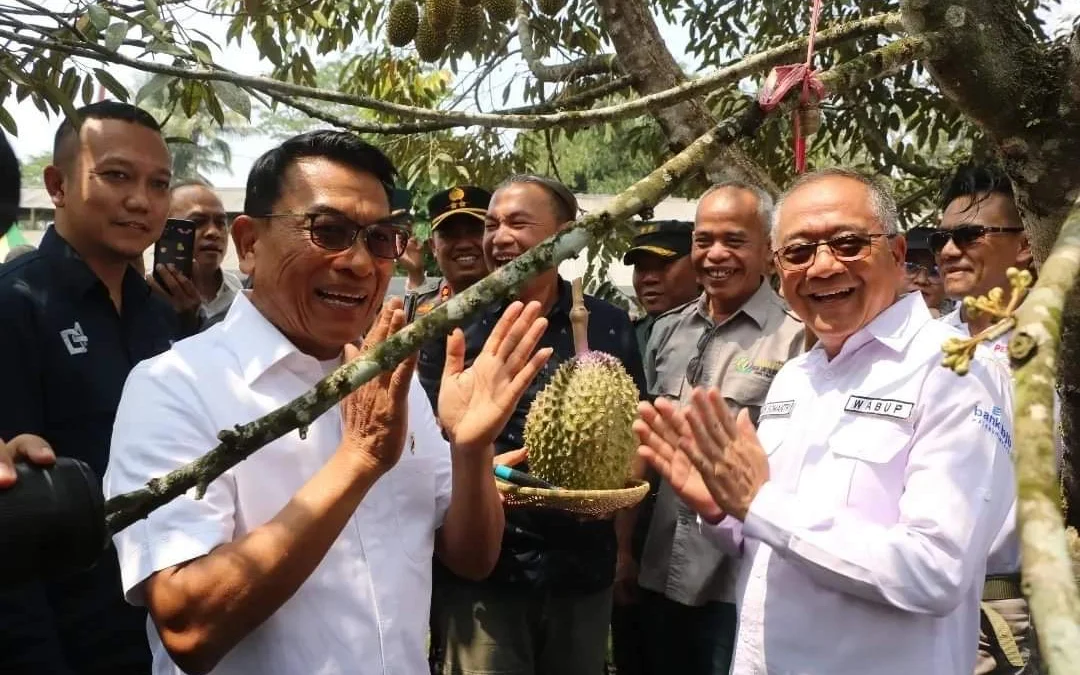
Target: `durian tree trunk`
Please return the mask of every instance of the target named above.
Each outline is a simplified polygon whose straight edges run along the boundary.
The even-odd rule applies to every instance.
[[[1053,424],[1054,382],[1065,300],[1074,287],[1080,267],[1080,207],[1076,207],[1067,221],[1051,254],[1042,267],[1038,282],[1016,315],[1017,325],[1009,346],[1015,377],[1015,456],[1018,486],[1018,514],[1022,552],[1023,577],[1039,638],[1042,655],[1052,675],[1080,673],[1080,598],[1061,513],[1058,474],[1055,465],[1055,441]]]
[[[594,0],[607,30],[622,70],[632,77],[632,85],[636,93],[643,96],[666,90],[684,83],[687,77],[667,47],[652,14],[651,5],[643,0]],[[661,127],[673,152],[678,152],[695,139],[706,133],[716,123],[701,97],[672,106],[654,109],[650,111]],[[777,189],[767,172],[737,147],[726,148],[706,164],[705,170],[710,180],[741,179],[757,184],[775,194]]]
[[[444,335],[490,304],[500,302],[537,274],[582,251],[594,239],[612,231],[615,225],[661,200],[734,141],[756,132],[766,118],[792,111],[799,94],[793,91],[782,104],[767,114],[755,105],[715,126],[643,179],[613,199],[604,211],[587,215],[571,228],[561,231],[447,302],[319,382],[312,390],[260,419],[219,433],[220,444],[198,459],[162,477],[150,480],[145,488],[111,498],[105,505],[107,523],[113,534],[145,517],[149,513],[195,487],[199,497],[210,482],[263,446],[293,430],[306,428],[312,421],[377,374],[393,368],[427,341]],[[820,76],[828,92],[840,92],[892,72],[929,53],[931,43],[921,38],[905,38],[835,67]]]

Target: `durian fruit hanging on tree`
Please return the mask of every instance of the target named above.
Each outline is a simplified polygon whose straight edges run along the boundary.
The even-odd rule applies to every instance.
[[[566,6],[568,0],[536,0],[537,7],[541,13],[550,16],[554,16]]]
[[[494,22],[506,22],[512,20],[516,14],[516,0],[481,0],[481,4],[486,10],[490,19]]]
[[[471,6],[463,5],[458,8],[448,34],[449,45],[457,54],[462,54],[472,49],[477,43],[483,28],[483,23],[485,19],[483,10],[479,5]]]
[[[437,61],[442,55],[446,47],[446,32],[437,30],[429,22],[425,12],[420,19],[414,42],[418,56],[424,61],[429,62]]]
[[[636,416],[639,393],[634,381],[617,358],[604,352],[589,350],[587,331],[588,312],[584,306],[580,278],[574,281],[574,307],[571,313],[576,352],[575,357],[561,365],[545,388],[535,398],[526,417],[524,436],[530,473],[560,488],[584,490],[607,490],[624,488],[630,476],[632,462],[638,443],[631,426]]]
[[[388,10],[387,25],[387,38],[390,44],[397,47],[403,47],[409,44],[415,37],[419,26],[419,8],[414,0],[393,0]]]
[[[433,28],[440,33],[447,31],[451,26],[458,8],[458,0],[425,0],[425,15]]]

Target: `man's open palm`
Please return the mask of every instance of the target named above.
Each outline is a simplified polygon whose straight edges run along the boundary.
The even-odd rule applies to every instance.
[[[452,444],[457,447],[486,448],[492,444],[505,425],[520,398],[553,352],[549,347],[533,353],[547,326],[547,320],[540,317],[541,305],[535,301],[526,306],[516,301],[510,305],[497,324],[474,362],[468,369],[464,368],[465,346],[464,334],[457,329],[448,336],[446,359],[438,401],[438,416]]]

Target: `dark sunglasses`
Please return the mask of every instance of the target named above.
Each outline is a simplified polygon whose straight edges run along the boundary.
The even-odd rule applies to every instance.
[[[827,240],[814,242],[796,243],[777,250],[774,255],[779,266],[788,271],[798,271],[806,269],[812,266],[822,245],[827,246],[835,259],[841,262],[852,262],[860,260],[868,256],[871,250],[873,242],[877,237],[891,237],[896,235],[879,233],[877,234],[846,234]]]
[[[397,260],[404,253],[410,232],[407,226],[410,219],[406,209],[393,212],[389,217],[364,225],[358,223],[340,214],[330,213],[291,213],[267,214],[260,217],[269,218],[291,217],[307,219],[305,227],[309,232],[311,240],[314,244],[326,250],[338,252],[350,249],[362,234],[366,249],[374,256],[385,259]]]
[[[938,229],[929,234],[929,244],[932,252],[937,256],[950,241],[954,242],[959,249],[963,250],[981,240],[986,234],[995,233],[1014,233],[1023,231],[1023,227],[992,227],[980,225],[966,225],[950,229]]]
[[[940,271],[937,265],[926,265],[914,262],[905,262],[905,272],[908,278],[915,279],[921,274],[925,273],[931,282],[935,282],[941,279]]]
[[[712,326],[708,330],[704,331],[697,342],[695,356],[691,358],[688,364],[686,372],[686,379],[688,384],[692,387],[697,386],[703,373],[704,367],[704,350],[718,331],[719,326]]]

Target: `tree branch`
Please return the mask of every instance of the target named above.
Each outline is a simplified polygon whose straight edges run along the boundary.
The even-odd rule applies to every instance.
[[[1062,312],[1067,294],[1075,287],[1080,266],[1080,205],[1072,210],[1050,255],[1040,270],[1038,282],[1016,314],[1017,326],[1009,345],[1009,354],[1013,364],[1016,396],[1015,459],[1019,494],[1017,512],[1020,530],[1022,573],[1035,624],[1039,632],[1040,651],[1052,674],[1080,673],[1080,596],[1068,548],[1060,504],[1061,499],[1055,458],[1054,385],[1058,351],[1062,329]]]
[[[549,65],[543,63],[536,51],[533,40],[529,13],[524,3],[519,1],[517,7],[516,30],[523,58],[534,76],[542,82],[556,82],[567,81],[587,76],[608,73],[617,74],[622,72],[615,56],[607,54],[587,56],[565,64]]]
[[[372,377],[392,368],[426,341],[445,335],[481,310],[503,299],[531,277],[580,252],[593,241],[612,231],[618,223],[652,206],[672,192],[683,179],[694,174],[722,148],[755,132],[767,117],[790,112],[797,104],[799,92],[793,90],[781,105],[766,114],[756,105],[718,124],[658,168],[612,200],[603,211],[589,215],[530,250],[370,350],[361,359],[340,368],[303,395],[258,420],[219,433],[220,444],[199,459],[160,478],[152,479],[145,488],[111,498],[106,504],[107,524],[114,534],[194,487],[200,496],[208,484],[261,447],[295,429],[302,429]],[[907,38],[839,65],[820,76],[829,92],[843,91],[889,73],[925,54],[925,40]]]
[[[392,124],[376,122],[358,124],[369,132],[391,134],[414,133],[472,125],[497,128],[541,129],[572,124],[580,125],[627,119],[682,102],[779,64],[806,49],[805,38],[748,57],[708,75],[691,80],[673,88],[620,104],[588,110],[563,111],[543,114],[508,114],[447,111],[391,103],[371,97],[294,84],[265,77],[241,75],[223,68],[184,68],[137,60],[118,54],[56,39],[48,40],[0,30],[0,37],[11,38],[28,45],[54,50],[74,56],[131,67],[137,70],[188,79],[230,82],[239,86],[293,98],[305,98],[349,105],[397,116],[426,121],[426,123]],[[896,20],[896,15],[885,14],[845,24],[822,32],[818,39],[819,44],[826,45],[885,30]]]

